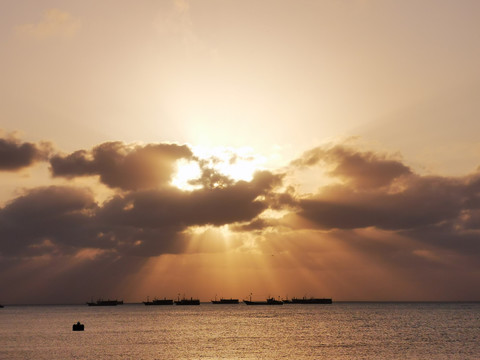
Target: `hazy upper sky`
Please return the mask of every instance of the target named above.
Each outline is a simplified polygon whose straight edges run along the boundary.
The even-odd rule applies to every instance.
[[[474,0],[452,1],[441,0],[391,1],[386,0],[252,1],[206,0],[124,1],[6,1],[0,1],[0,303],[82,302],[93,297],[116,297],[137,302],[149,296],[198,296],[204,300],[217,296],[326,296],[341,300],[480,300],[480,260],[480,139],[480,2]]]

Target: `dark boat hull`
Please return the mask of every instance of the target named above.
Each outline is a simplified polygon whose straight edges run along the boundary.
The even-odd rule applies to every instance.
[[[220,299],[219,301],[215,300],[211,300],[212,304],[239,304],[239,300],[237,299]]]
[[[200,305],[200,300],[196,299],[192,299],[188,300],[185,299],[181,300],[175,301],[175,305],[185,306],[192,305]]]
[[[265,301],[252,301],[244,300],[244,303],[247,305],[283,305],[283,303],[282,301],[272,300],[274,301],[269,300]]]
[[[99,300],[96,302],[87,302],[87,305],[90,306],[113,306],[122,305],[123,303],[123,301],[111,300]]]

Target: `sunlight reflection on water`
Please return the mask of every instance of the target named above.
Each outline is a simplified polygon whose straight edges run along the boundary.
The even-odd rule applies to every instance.
[[[104,308],[93,308],[85,306],[18,306],[6,307],[0,311],[0,359],[118,359],[122,358],[141,359],[275,359],[283,358],[318,359],[480,359],[480,346],[477,341],[480,336],[480,303],[450,303],[336,303],[332,305],[290,305],[266,307],[250,307],[243,305],[219,305],[203,304],[197,307],[149,306],[135,304]],[[78,320],[85,324],[85,332],[71,332],[71,325]]]

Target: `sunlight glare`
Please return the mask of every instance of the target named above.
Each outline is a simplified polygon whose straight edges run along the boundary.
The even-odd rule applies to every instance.
[[[264,158],[254,154],[252,149],[247,147],[241,148],[222,147],[208,148],[199,146],[195,147],[191,146],[198,160],[194,161],[190,160],[182,159],[177,162],[177,172],[171,181],[171,185],[186,191],[192,191],[201,188],[201,185],[193,185],[190,181],[198,179],[202,176],[202,170],[199,162],[204,162],[204,166],[211,169],[236,181],[251,181],[255,172],[261,169],[266,160]]]
[[[190,184],[191,180],[199,178],[201,175],[201,170],[197,162],[189,161],[182,159],[177,162],[177,172],[171,181],[171,184],[176,187],[183,190],[190,191],[200,188],[200,185],[194,185]]]

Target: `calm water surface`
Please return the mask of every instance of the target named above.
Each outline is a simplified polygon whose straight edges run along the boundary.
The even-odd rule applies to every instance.
[[[141,304],[127,304],[115,307],[60,306],[11,306],[0,309],[0,359],[84,359],[88,360],[113,359],[330,359],[480,359],[480,303],[335,303],[331,305],[295,305],[271,306],[217,305],[205,304],[190,307],[164,306],[145,306]],[[85,332],[72,332],[72,324],[78,320],[85,324]]]

